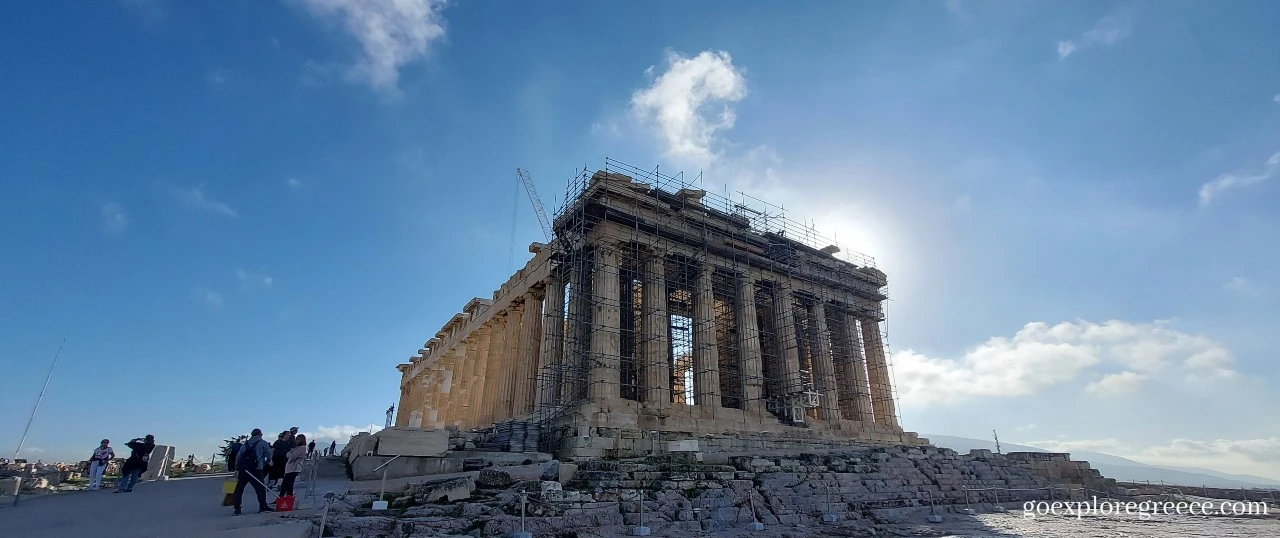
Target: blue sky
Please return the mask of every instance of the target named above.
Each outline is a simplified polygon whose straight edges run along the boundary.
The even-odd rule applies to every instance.
[[[914,431],[1000,439],[1054,449],[1099,450],[1151,463],[1200,466],[1280,478],[1279,380],[1271,367],[1277,324],[1280,138],[1280,5],[1268,2],[1045,2],[759,3],[633,4],[312,0],[204,2],[130,1],[4,5],[0,15],[0,273],[0,446],[11,456],[53,353],[65,335],[66,348],[27,444],[27,457],[78,458],[104,436],[120,441],[150,432],[184,453],[209,454],[220,438],[258,426],[270,431],[291,427],[332,436],[377,423],[398,394],[396,364],[405,360],[472,296],[488,296],[512,270],[512,213],[516,209],[515,264],[541,233],[513,175],[517,165],[530,170],[548,207],[562,200],[567,177],[610,156],[644,167],[704,172],[707,189],[741,190],[779,203],[853,250],[871,254],[891,278],[888,330],[905,427]]]

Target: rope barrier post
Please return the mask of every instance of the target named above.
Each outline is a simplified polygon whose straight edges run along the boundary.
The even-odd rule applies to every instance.
[[[755,506],[754,501],[756,493],[753,491],[748,494],[748,499],[750,503],[753,518],[753,522],[748,525],[750,530],[757,531],[764,531],[764,524],[759,519]]]
[[[1000,497],[999,493],[1001,488],[995,487],[993,490],[995,501],[993,508],[994,511],[998,513],[1003,513],[1007,512],[1006,507],[1001,504]]]
[[[638,525],[632,529],[632,536],[649,536],[651,533],[651,529],[644,524],[644,505],[645,497],[644,490],[640,489],[637,490],[639,501],[639,520]]]
[[[327,517],[333,499],[335,495],[332,491],[325,495],[325,503],[319,530],[319,536],[323,537],[327,521]]]
[[[932,495],[931,491],[926,489],[925,491],[930,507],[930,514],[927,518],[928,521],[932,523],[940,523],[944,520],[941,516],[936,513],[936,504]]]
[[[511,534],[513,538],[532,538],[532,533],[527,532],[525,527],[527,499],[527,492],[521,490],[520,495],[521,508],[520,523],[520,531]]]
[[[838,519],[836,515],[831,512],[831,484],[828,482],[826,490],[826,511],[822,517],[823,522],[832,523],[836,522]]]
[[[965,508],[960,511],[966,515],[974,515],[975,511],[970,507],[970,500],[969,489],[967,485],[962,485],[963,490],[964,494]]]

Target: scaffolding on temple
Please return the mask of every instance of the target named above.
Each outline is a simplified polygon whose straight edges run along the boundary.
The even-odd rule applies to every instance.
[[[854,420],[898,421],[890,358],[883,344],[883,291],[888,282],[869,256],[842,250],[808,226],[787,218],[785,209],[742,193],[720,196],[701,188],[701,176],[688,181],[683,173],[672,176],[606,159],[603,169],[585,168],[568,181],[563,206],[554,210],[554,242],[544,315],[542,355],[536,374],[537,399],[533,419],[545,426],[586,400],[602,396],[636,401],[762,410],[795,427],[834,416]],[[745,346],[758,346],[756,363],[741,361]],[[764,279],[744,278],[746,274],[763,271],[776,277]]]

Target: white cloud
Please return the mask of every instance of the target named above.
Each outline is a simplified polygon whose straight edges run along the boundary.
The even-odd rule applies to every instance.
[[[1137,390],[1146,380],[1148,376],[1128,371],[1105,375],[1100,380],[1089,383],[1086,387],[1086,392],[1102,396],[1117,396],[1131,393]]]
[[[269,289],[273,286],[274,280],[272,276],[264,273],[251,273],[241,268],[236,270],[236,277],[240,282],[242,290],[257,289]]]
[[[1059,41],[1057,51],[1060,58],[1065,58],[1075,51],[1075,45],[1070,39],[1065,41]]]
[[[1026,424],[1028,425],[1016,427],[1015,430],[1020,432],[1029,431],[1033,430],[1037,428],[1037,424]]]
[[[1242,296],[1250,298],[1261,298],[1267,294],[1267,288],[1248,279],[1239,276],[1234,277],[1223,285],[1223,289]]]
[[[1042,322],[1028,323],[1011,338],[994,337],[957,359],[927,357],[910,349],[894,354],[894,371],[903,405],[923,405],[939,402],[954,402],[968,399],[1026,396],[1053,386],[1071,382],[1100,367],[1119,367],[1135,375],[1149,376],[1168,368],[1202,378],[1232,377],[1232,354],[1218,343],[1202,336],[1183,333],[1168,327],[1166,322],[1135,323],[1113,320],[1103,323],[1083,321],[1059,323],[1051,326]],[[1112,391],[1130,388],[1139,379],[1121,374],[1099,382],[1094,391]]]
[[[730,54],[723,51],[704,51],[693,57],[687,57],[672,51],[667,52],[665,70],[657,75],[650,86],[635,92],[630,100],[631,112],[641,124],[652,128],[662,143],[665,155],[681,164],[706,167],[718,157],[718,133],[733,128],[736,117],[731,104],[743,99],[747,93],[746,78],[733,64]]]
[[[1101,452],[1127,458],[1151,465],[1206,468],[1222,471],[1267,476],[1280,479],[1280,436],[1267,438],[1198,440],[1179,438],[1171,440],[1167,445],[1133,444],[1113,438],[1087,440],[1061,440],[1033,441],[1020,443],[1055,452]]]
[[[104,232],[110,235],[115,235],[123,232],[129,224],[129,217],[127,212],[123,206],[113,202],[108,201],[101,204],[101,214],[103,221]]]
[[[177,188],[175,189],[181,203],[192,209],[214,213],[229,218],[234,218],[238,217],[238,212],[227,204],[209,197],[199,186],[188,188]]]
[[[1117,439],[1111,438],[1092,440],[1060,440],[1032,441],[1019,443],[1054,452],[1075,452],[1080,451],[1109,452],[1122,451],[1123,445]]]
[[[1279,104],[1280,104],[1280,94],[1276,94],[1273,98],[1273,101]]]
[[[212,86],[219,87],[226,85],[231,79],[231,73],[229,69],[218,67],[207,70],[205,77],[207,82]]]
[[[293,177],[291,177],[286,180],[286,184],[289,188],[297,190],[302,188],[304,185],[301,181]]]
[[[1057,50],[1059,57],[1063,59],[1078,51],[1097,46],[1111,46],[1129,36],[1131,29],[1131,14],[1127,10],[1106,16],[1096,22],[1094,26],[1076,38],[1058,42]]]
[[[1240,440],[1219,439],[1210,441],[1201,441],[1185,439],[1174,439],[1168,446],[1156,446],[1143,449],[1137,457],[1150,463],[1198,466],[1203,466],[1218,463],[1232,462],[1247,465],[1267,465],[1273,468],[1280,467],[1280,437],[1263,438]]]
[[[359,433],[364,432],[379,432],[383,427],[372,424],[367,425],[369,426],[361,427],[349,425],[317,426],[313,432],[303,432],[310,440],[335,440],[340,443],[344,443],[348,442],[350,438]]]
[[[1213,180],[1202,184],[1199,190],[1199,204],[1205,207],[1226,190],[1259,184],[1273,177],[1280,169],[1280,151],[1268,158],[1261,172],[1254,173],[1236,172],[1224,174]]]
[[[341,20],[347,31],[360,42],[365,57],[352,68],[352,75],[363,80],[376,90],[396,92],[401,67],[427,55],[431,44],[445,36],[444,22],[441,12],[447,3],[443,0],[301,0],[312,14],[318,17]]]
[[[204,287],[200,287],[193,291],[193,295],[196,300],[210,305],[217,306],[221,305],[223,302],[222,296],[217,292]]]

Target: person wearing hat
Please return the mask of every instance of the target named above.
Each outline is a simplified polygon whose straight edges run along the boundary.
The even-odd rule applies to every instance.
[[[110,443],[109,439],[102,439],[99,446],[94,450],[89,461],[90,478],[88,486],[88,490],[96,490],[100,489],[103,475],[111,460],[115,458],[114,450],[110,447]]]
[[[140,475],[147,470],[150,456],[155,447],[155,440],[153,435],[148,434],[143,438],[135,438],[125,445],[131,449],[131,454],[121,468],[121,473],[116,493],[127,492],[132,492],[133,488],[137,483]]]

